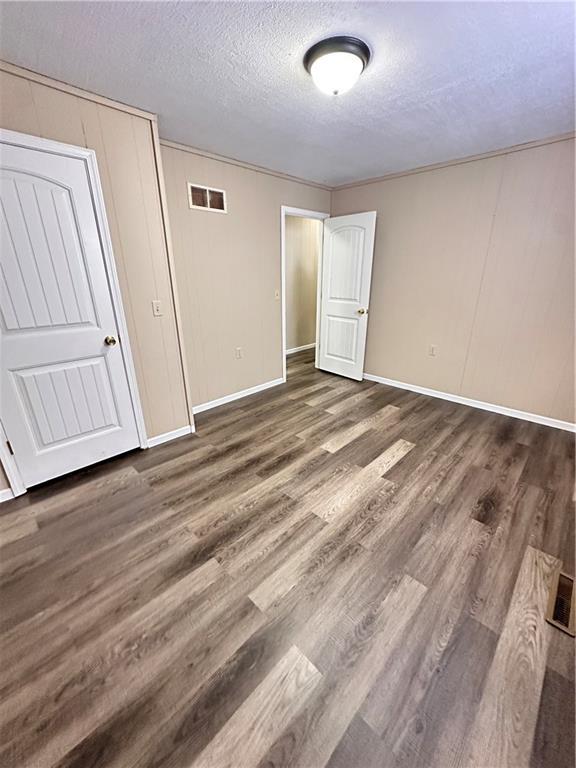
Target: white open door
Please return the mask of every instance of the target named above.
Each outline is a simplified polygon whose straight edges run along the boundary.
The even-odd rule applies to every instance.
[[[1,342],[0,417],[24,485],[27,487],[139,446],[137,396],[128,374],[129,353],[119,333],[119,297],[112,291],[115,283],[94,155],[92,151],[0,130],[0,316]]]
[[[319,318],[318,339],[316,364],[318,368],[357,380],[362,380],[363,375],[376,218],[376,212],[361,213],[325,219],[320,283]]]

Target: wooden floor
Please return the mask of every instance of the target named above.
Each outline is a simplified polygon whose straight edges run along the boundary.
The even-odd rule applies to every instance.
[[[550,579],[560,560],[574,574],[573,435],[369,382],[356,383],[316,371],[309,351],[290,358],[288,384],[198,416],[197,435],[123,457],[47,485],[0,507],[2,586],[1,600],[0,765],[4,768],[250,767],[363,768],[574,766],[573,640],[543,621]]]

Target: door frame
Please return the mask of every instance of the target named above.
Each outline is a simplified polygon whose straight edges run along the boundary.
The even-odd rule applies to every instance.
[[[309,210],[281,205],[281,307],[282,329],[282,359],[283,371],[282,378],[285,383],[287,376],[286,353],[286,259],[285,226],[286,216],[293,216],[302,218],[313,219],[324,221],[324,219],[330,218],[330,213]],[[318,277],[321,273],[322,263],[322,244],[320,244],[318,258],[317,277],[317,308],[320,296],[321,282]],[[317,311],[316,324],[316,356],[318,348],[318,331],[319,315]]]
[[[113,310],[121,342],[120,349],[122,353],[137,430],[141,448],[148,448],[148,441],[135,370],[116,267],[96,156],[94,150],[0,128],[0,140],[4,143],[12,144],[19,147],[38,150],[80,159],[84,162],[90,184],[97,226],[100,238],[105,268],[109,284]],[[2,440],[0,442],[0,459],[14,496],[23,494],[27,491],[15,460],[8,450],[4,430],[0,423]]]

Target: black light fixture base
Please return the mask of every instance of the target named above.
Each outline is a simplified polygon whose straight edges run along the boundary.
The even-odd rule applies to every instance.
[[[350,36],[335,36],[320,41],[311,47],[306,53],[303,60],[304,67],[310,73],[311,67],[315,60],[324,55],[336,52],[346,52],[354,54],[360,58],[363,63],[363,70],[368,65],[371,55],[370,49],[366,43],[360,39]]]

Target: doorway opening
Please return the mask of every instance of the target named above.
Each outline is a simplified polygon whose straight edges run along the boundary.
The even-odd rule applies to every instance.
[[[328,213],[310,211],[302,209],[282,207],[281,215],[282,235],[282,297],[283,375],[285,381],[287,374],[287,357],[294,355],[307,355],[314,360],[314,351],[316,347],[318,332],[319,273],[322,255],[323,231],[323,220],[329,217]]]
[[[314,361],[316,368],[359,381],[363,380],[376,220],[376,211],[364,212],[331,217],[323,213],[281,207],[282,320],[283,381],[286,381],[286,357],[288,353],[308,354],[315,344]]]

